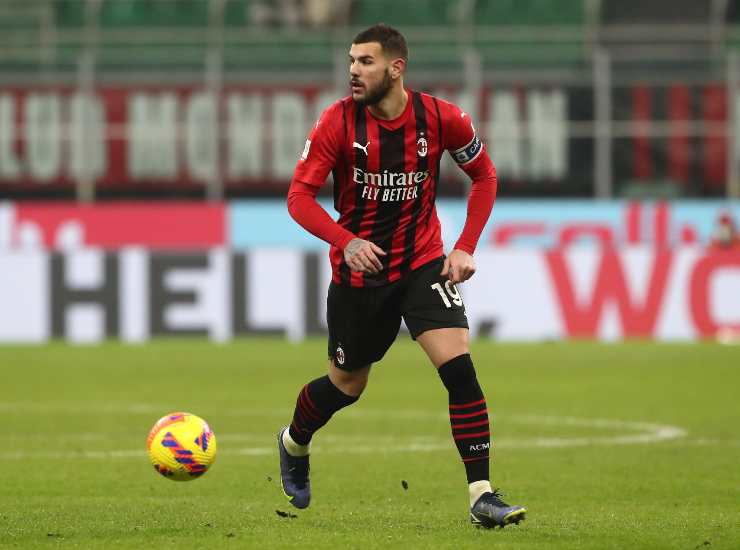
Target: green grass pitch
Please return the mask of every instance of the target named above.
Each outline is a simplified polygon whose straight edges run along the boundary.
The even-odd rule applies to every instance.
[[[496,531],[475,530],[469,523],[465,474],[449,434],[445,390],[418,347],[403,336],[375,369],[362,400],[340,413],[315,437],[312,459],[313,502],[309,510],[293,510],[281,492],[274,439],[276,431],[289,421],[296,394],[305,382],[325,372],[323,339],[293,345],[279,340],[244,340],[222,346],[200,341],[165,341],[142,345],[0,347],[0,546],[27,548],[450,548],[622,549],[627,548],[740,549],[740,348],[713,344],[589,343],[500,344],[476,341],[472,355],[492,413],[495,448],[493,480],[511,502],[525,504],[530,512],[525,523]],[[220,451],[214,467],[202,478],[182,484],[161,478],[149,464],[144,447],[149,428],[160,416],[181,409],[206,417],[216,434]]]

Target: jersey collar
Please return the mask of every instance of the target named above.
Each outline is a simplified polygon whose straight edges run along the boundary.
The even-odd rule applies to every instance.
[[[394,130],[404,125],[409,118],[413,109],[412,105],[413,101],[413,92],[409,89],[405,88],[405,92],[407,93],[407,103],[402,113],[396,118],[389,120],[375,117],[367,107],[365,107],[367,115],[377,122],[380,125],[390,130]]]

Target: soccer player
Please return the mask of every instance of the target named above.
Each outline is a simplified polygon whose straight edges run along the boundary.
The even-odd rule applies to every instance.
[[[475,274],[473,252],[492,209],[497,187],[494,167],[467,114],[453,104],[404,87],[403,78],[409,54],[404,36],[393,28],[380,23],[356,35],[349,51],[350,95],[325,109],[311,132],[296,167],[287,198],[290,215],[309,232],[331,244],[332,277],[327,302],[329,373],[306,384],[299,393],[292,422],[278,433],[282,488],[292,504],[301,509],[310,503],[309,446],[312,436],[339,410],[356,402],[367,384],[372,363],[380,361],[397,336],[402,317],[412,336],[429,356],[449,394],[449,412],[452,434],[467,474],[472,524],[488,528],[521,522],[527,510],[504,503],[489,482],[490,433],[487,405],[469,353],[467,320],[462,299],[455,286]],[[453,250],[445,257],[435,205],[440,159],[446,149],[472,180],[465,226]],[[317,202],[315,197],[331,171],[334,183],[334,205],[340,216],[336,223]]]

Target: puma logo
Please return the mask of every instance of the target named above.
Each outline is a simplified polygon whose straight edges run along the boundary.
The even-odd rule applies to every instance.
[[[368,152],[367,148],[369,147],[370,142],[369,140],[365,146],[363,146],[355,141],[353,143],[353,148],[357,148],[362,149],[366,156],[368,156]]]

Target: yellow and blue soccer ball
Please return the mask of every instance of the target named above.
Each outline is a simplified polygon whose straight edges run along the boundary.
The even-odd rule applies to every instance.
[[[158,420],[151,430],[147,439],[147,448],[150,459],[156,471],[166,478],[178,481],[187,481],[202,476],[214,462],[217,449],[216,438],[210,427],[202,418],[186,412],[174,412]]]

